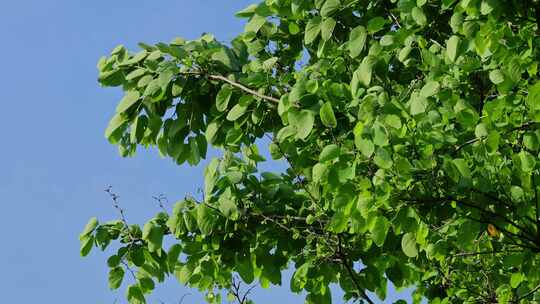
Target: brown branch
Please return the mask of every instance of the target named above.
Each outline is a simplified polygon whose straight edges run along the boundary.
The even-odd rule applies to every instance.
[[[478,141],[482,139],[480,138],[475,138],[470,140],[460,145],[455,148],[454,153],[456,153],[458,152],[465,147]]]
[[[137,280],[136,276],[134,272],[127,263],[123,259],[121,262],[128,271],[129,271],[135,282],[137,282]]]
[[[190,76],[194,75],[206,77],[212,80],[221,81],[229,84],[243,91],[252,95],[271,102],[275,104],[279,104],[279,99],[275,97],[262,94],[238,82],[233,81],[222,75],[213,74],[209,74],[205,72],[201,71],[187,71],[189,72],[184,72],[178,73],[181,75]]]
[[[257,285],[253,285],[248,288],[247,291],[242,294],[241,289],[241,281],[236,279],[234,278],[236,277],[232,277],[231,281],[232,280],[230,292],[231,292],[238,302],[238,304],[243,304],[247,303],[247,297],[256,286]]]
[[[183,295],[182,296],[178,304],[182,304],[184,300],[187,296],[191,295],[191,293],[186,293]]]
[[[492,211],[483,208],[474,204],[463,201],[456,198],[450,197],[449,198],[449,199],[465,206],[478,210],[483,213],[486,214],[499,218],[508,224],[515,227],[524,232],[527,232],[532,234],[527,227],[524,227],[518,224],[511,220],[507,217]],[[523,237],[534,243],[534,240],[530,239],[527,235],[523,235]]]
[[[495,224],[490,221],[485,221],[464,215],[466,217],[470,219],[481,223],[492,224],[499,230],[508,235],[516,236],[519,239],[529,241],[531,246],[514,242],[514,244],[520,247],[529,249],[533,251],[538,252],[540,249],[536,243],[537,242],[525,233],[533,234],[527,229],[521,226],[504,216],[471,203],[469,203],[451,196],[446,197],[431,198],[406,198],[402,197],[400,200],[411,203],[406,205],[415,205],[424,204],[427,202],[454,202],[463,206],[478,210],[483,214],[492,216],[500,219],[506,223],[520,230],[521,234],[517,234],[509,231]]]
[[[460,257],[477,256],[475,255],[493,254],[503,253],[516,252],[523,252],[523,250],[515,249],[517,250],[508,250],[490,251],[471,252],[464,252],[455,254],[452,256]]]
[[[300,179],[301,175],[294,167],[291,160],[283,150],[278,142],[272,138],[267,134],[265,134],[268,139],[275,143],[279,150],[281,154],[285,159],[288,163],[295,176],[295,178]],[[316,206],[320,207],[315,197],[307,188],[304,184],[305,183],[299,183],[300,187],[306,192],[312,201]]]
[[[526,130],[534,126],[538,123],[529,121],[530,122],[526,122],[519,126],[513,128],[504,133],[510,133],[516,131],[522,130]],[[454,154],[455,154],[465,147],[469,145],[477,142],[485,138],[473,138],[460,145],[456,146],[454,150]]]
[[[532,178],[532,182],[534,189],[535,209],[535,214],[536,220],[535,218],[536,226],[536,230],[537,238],[539,238],[540,236],[540,212],[539,199],[536,181],[537,175],[535,174],[533,174]]]
[[[342,251],[341,240],[341,238],[338,234],[338,256],[340,261],[342,265],[347,271],[347,272],[356,288],[358,290],[359,296],[371,304],[375,304],[374,303],[369,297],[365,291],[361,286],[356,277],[356,275],[351,268],[351,263],[348,258]]]
[[[527,298],[535,293],[536,291],[540,290],[540,285],[539,285],[533,289],[519,298],[513,303],[518,303],[522,300]]]
[[[131,231],[130,231],[128,223],[125,216],[125,213],[124,209],[120,207],[119,200],[120,196],[113,192],[112,190],[112,186],[108,186],[104,191],[110,196],[112,203],[113,206],[118,212],[124,225],[124,228],[127,232],[127,234],[130,240],[130,247],[136,242],[141,240],[132,235]]]
[[[276,98],[271,96],[264,95],[239,83],[231,80],[221,75],[217,75],[209,74],[207,77],[210,79],[215,80],[219,80],[225,82],[250,94],[260,98],[264,100],[270,101],[278,105],[279,101],[280,100]]]

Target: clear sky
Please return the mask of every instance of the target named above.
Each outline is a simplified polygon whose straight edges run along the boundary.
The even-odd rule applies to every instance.
[[[17,0],[2,2],[0,10],[0,125],[1,129],[0,170],[0,202],[2,206],[0,217],[0,303],[71,303],[86,304],[124,302],[123,290],[116,292],[108,291],[106,255],[95,251],[86,259],[79,256],[78,234],[88,219],[94,215],[103,221],[118,217],[103,190],[110,184],[121,197],[119,202],[126,209],[128,221],[141,223],[159,211],[151,196],[164,194],[173,202],[196,190],[202,183],[202,168],[178,167],[168,160],[160,159],[156,152],[140,150],[136,157],[123,160],[103,136],[103,131],[121,95],[118,89],[106,89],[98,87],[96,64],[99,57],[107,54],[119,43],[135,51],[137,42],[169,41],[176,36],[192,39],[204,32],[214,33],[219,40],[228,41],[242,29],[242,21],[233,16],[234,12],[248,5],[251,1],[195,0],[92,0]],[[156,290],[149,303],[177,303],[184,293],[192,293],[182,303],[203,303],[200,295],[181,286],[173,279]],[[284,287],[255,292],[256,304],[275,303],[303,303],[303,297],[289,293],[287,280]]]

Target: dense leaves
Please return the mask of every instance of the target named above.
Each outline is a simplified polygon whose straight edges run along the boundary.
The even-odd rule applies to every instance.
[[[247,21],[245,31],[227,45],[208,34],[192,42],[177,38],[170,43],[142,44],[140,53],[130,53],[121,45],[99,61],[99,81],[104,86],[119,86],[126,92],[104,134],[126,156],[134,154],[138,146],[154,147],[177,163],[195,165],[205,158],[209,146],[223,150],[222,158],[212,160],[205,171],[204,197],[181,200],[169,214],[160,213],[141,228],[121,220],[100,224],[93,218],[81,234],[81,255],[87,255],[94,246],[105,249],[112,240],[119,240],[120,247],[109,260],[111,289],[121,286],[125,266],[134,271],[135,281],[126,289],[129,303],[144,303],[144,296],[167,276],[175,275],[181,283],[206,291],[208,303],[221,303],[221,290],[233,288],[232,279],[236,273],[247,283],[257,282],[262,288],[282,283],[281,271],[292,266],[295,271],[289,286],[293,292],[306,292],[306,303],[331,303],[329,284],[337,283],[347,299],[369,302],[385,298],[389,281],[398,287],[414,287],[414,303],[426,299],[433,303],[526,303],[540,300],[540,222],[539,218],[540,80],[538,72],[540,39],[540,3],[536,0],[511,1],[489,0],[265,0],[236,14]],[[259,164],[265,161],[258,148],[266,142],[271,156],[290,165],[285,172],[260,172]],[[175,240],[169,250],[163,248],[164,238]]]

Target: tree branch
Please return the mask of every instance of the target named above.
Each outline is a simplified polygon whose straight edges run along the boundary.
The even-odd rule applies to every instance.
[[[519,126],[513,128],[507,131],[506,134],[509,133],[516,131],[522,130],[526,130],[538,124],[536,122],[528,121],[530,122],[526,122]],[[477,142],[485,138],[473,138],[460,145],[456,146],[454,150],[454,154],[455,154],[465,147],[469,145]]]
[[[270,101],[278,105],[279,101],[280,100],[276,98],[271,96],[264,95],[239,83],[231,80],[221,75],[217,75],[209,74],[207,77],[210,79],[215,80],[219,80],[225,82],[250,94],[260,98],[264,100]]]
[[[537,291],[540,290],[540,285],[539,285],[533,289],[519,298],[517,300],[515,303],[519,303],[522,300],[527,298],[532,295]]]
[[[480,255],[495,254],[501,253],[518,252],[523,252],[523,250],[515,249],[517,250],[507,250],[489,251],[471,252],[464,252],[455,254],[452,256],[460,257],[464,257]]]
[[[339,259],[343,267],[345,268],[354,284],[358,291],[360,296],[361,297],[369,303],[374,304],[374,303],[369,297],[358,281],[355,274],[351,268],[350,264],[351,264],[347,256],[342,252],[341,239],[341,238],[338,234],[338,249]]]
[[[222,75],[214,74],[209,74],[205,72],[201,71],[190,71],[186,72],[180,72],[179,75],[189,76],[196,75],[205,77],[212,80],[221,81],[226,83],[243,91],[252,95],[271,102],[275,104],[279,104],[279,99],[275,97],[262,94],[238,82],[233,81]]]

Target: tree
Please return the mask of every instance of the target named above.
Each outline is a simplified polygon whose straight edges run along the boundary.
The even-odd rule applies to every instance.
[[[120,45],[98,63],[102,86],[119,86],[126,92],[104,134],[123,156],[134,156],[137,146],[156,146],[160,154],[180,164],[196,165],[206,154],[208,145],[223,150],[223,157],[211,160],[205,171],[204,197],[197,199],[189,197],[177,203],[170,215],[162,211],[141,228],[121,220],[100,224],[93,218],[81,235],[81,255],[86,255],[94,245],[104,250],[114,239],[121,246],[109,259],[111,288],[119,288],[127,266],[138,281],[126,289],[129,303],[145,303],[144,295],[153,289],[154,283],[173,273],[180,282],[207,292],[208,303],[221,303],[220,289],[233,289],[235,273],[246,283],[258,282],[263,287],[282,283],[281,271],[291,266],[295,271],[289,285],[292,292],[307,291],[306,303],[331,303],[329,283],[337,283],[348,298],[373,304],[375,295],[384,299],[389,281],[398,287],[414,286],[414,302],[424,298],[434,303],[523,303],[540,299],[540,221],[539,212],[540,84],[538,71],[540,39],[540,2],[536,0],[267,0],[238,12],[237,16],[248,20],[243,33],[229,43],[220,43],[209,33],[194,41],[179,39],[154,45],[140,44],[142,50],[133,55]],[[260,172],[257,165],[264,161],[258,147],[289,164],[286,172]],[[177,242],[166,250],[162,245],[164,237]]]

